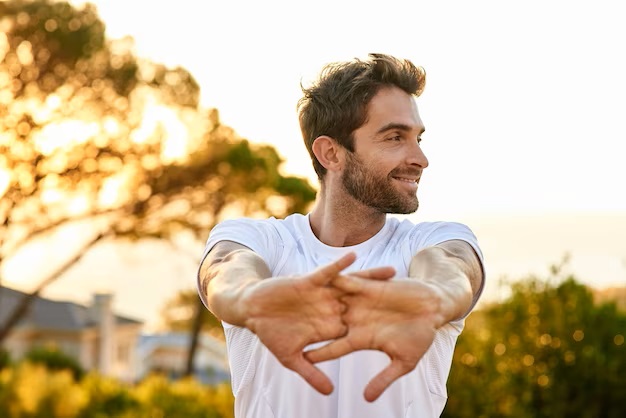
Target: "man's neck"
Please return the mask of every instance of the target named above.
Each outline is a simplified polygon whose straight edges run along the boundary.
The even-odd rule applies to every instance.
[[[386,215],[367,206],[344,193],[331,193],[322,186],[316,204],[310,215],[310,222],[313,233],[324,244],[335,247],[342,247],[356,245],[368,240],[381,230],[386,220]]]

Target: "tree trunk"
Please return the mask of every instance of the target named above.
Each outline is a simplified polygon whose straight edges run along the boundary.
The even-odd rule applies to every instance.
[[[189,343],[189,348],[187,352],[187,363],[185,367],[185,376],[192,376],[194,369],[194,360],[196,356],[196,352],[198,348],[198,341],[200,338],[200,331],[202,328],[202,313],[205,308],[203,303],[198,295],[198,300],[196,303],[196,308],[193,314],[193,322],[191,328],[191,340]]]
[[[198,295],[193,318],[191,330],[190,340],[187,352],[186,364],[184,374],[184,376],[190,376],[194,373],[195,357],[199,340],[200,333],[203,323],[203,310],[206,308]],[[217,215],[222,210],[226,203],[223,193],[216,193],[217,202],[213,214],[213,219],[217,219]],[[195,255],[191,256],[188,252],[184,252],[185,254],[190,256],[195,263],[199,262]],[[214,226],[214,225],[209,228],[210,231]]]
[[[31,304],[44,288],[59,278],[64,273],[84,256],[89,248],[90,248],[108,234],[108,231],[100,233],[86,243],[84,247],[73,257],[68,260],[57,269],[50,274],[47,278],[40,282],[36,289],[22,298],[16,307],[11,313],[5,322],[0,328],[0,344],[4,341],[14,327],[23,317],[28,311]]]

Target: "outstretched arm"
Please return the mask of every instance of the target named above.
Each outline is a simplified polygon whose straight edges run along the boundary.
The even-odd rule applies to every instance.
[[[323,347],[306,353],[306,358],[315,363],[340,357],[350,352],[365,349],[374,349],[386,352],[392,362],[368,384],[365,391],[365,397],[369,402],[377,399],[395,380],[414,369],[434,340],[436,330],[448,322],[463,317],[471,307],[474,296],[478,294],[483,279],[479,259],[469,244],[454,240],[421,250],[413,258],[410,265],[408,278],[391,281],[368,280],[358,275],[341,276],[334,280],[332,285],[348,293],[342,299],[349,307],[343,318],[349,329],[348,334]]]

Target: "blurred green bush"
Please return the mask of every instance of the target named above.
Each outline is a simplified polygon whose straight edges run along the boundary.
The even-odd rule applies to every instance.
[[[11,358],[9,352],[3,348],[0,347],[0,370],[1,370],[7,367],[11,364]]]
[[[7,418],[105,418],[111,417],[122,418],[160,417],[175,418],[233,418],[233,398],[230,387],[227,383],[216,386],[205,386],[192,379],[185,379],[172,382],[159,375],[153,375],[134,385],[128,384],[93,373],[86,373],[82,379],[76,379],[70,369],[56,370],[48,369],[44,364],[23,361],[0,371],[0,417]]]
[[[76,359],[55,348],[39,347],[34,347],[26,353],[24,357],[25,360],[35,364],[41,364],[50,370],[58,371],[62,370],[66,370],[70,371],[75,379],[79,379],[84,375],[84,371]]]
[[[600,300],[591,289],[579,283],[571,276],[560,278],[556,272],[549,278],[528,277],[513,284],[509,298],[472,313],[466,323],[466,328],[458,342],[448,383],[449,398],[443,417],[498,417],[535,418],[626,417],[626,312],[619,309],[618,300]]]

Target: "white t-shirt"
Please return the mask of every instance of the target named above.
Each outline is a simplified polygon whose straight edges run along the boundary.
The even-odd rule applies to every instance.
[[[247,329],[224,323],[231,374],[232,387],[235,398],[235,417],[240,418],[392,418],[437,417],[441,415],[447,399],[446,383],[450,369],[456,339],[463,329],[464,319],[447,324],[438,330],[432,345],[413,371],[395,381],[375,402],[369,403],[362,397],[366,384],[389,363],[388,355],[372,350],[359,351],[316,365],[332,380],[335,390],[328,396],[318,393],[296,373],[282,366],[268,349]],[[356,252],[357,259],[345,272],[383,266],[394,266],[397,277],[407,277],[409,265],[413,255],[420,249],[453,239],[464,240],[474,248],[482,263],[482,255],[475,236],[467,226],[457,223],[443,222],[413,223],[388,217],[384,227],[372,238],[358,245],[347,247],[332,247],[320,242],[312,232],[308,216],[294,214],[282,220],[272,218],[264,220],[240,219],[224,221],[211,230],[203,258],[217,242],[226,240],[236,242],[252,249],[264,259],[271,271],[272,277],[305,274],[333,261],[349,251]]]

